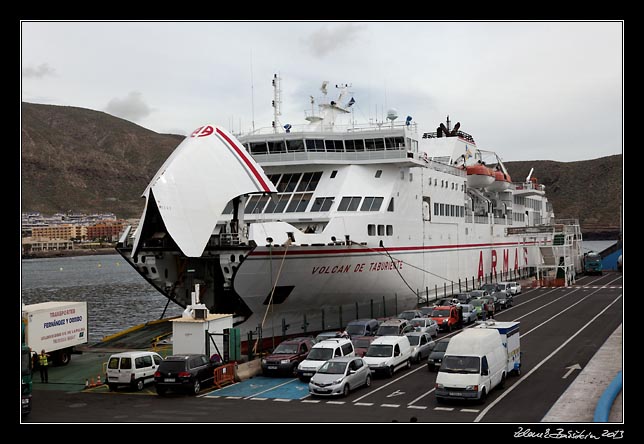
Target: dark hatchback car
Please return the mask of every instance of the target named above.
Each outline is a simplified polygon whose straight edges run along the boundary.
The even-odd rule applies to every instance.
[[[437,342],[433,349],[428,357],[427,364],[429,371],[434,371],[439,369],[442,363],[443,358],[449,342],[451,338],[447,337],[449,338],[444,338]]]
[[[289,339],[282,342],[276,347],[272,353],[261,360],[262,373],[266,376],[275,375],[280,375],[297,376],[297,370],[299,363],[305,359],[314,344],[314,339],[306,337]]]
[[[214,369],[222,364],[209,360],[207,356],[202,354],[179,354],[166,357],[161,363],[154,376],[156,390],[159,395],[164,395],[168,390],[185,392],[195,395],[199,393],[202,387],[210,385],[214,382]]]

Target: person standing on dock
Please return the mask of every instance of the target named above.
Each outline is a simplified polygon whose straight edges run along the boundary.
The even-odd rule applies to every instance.
[[[44,348],[39,356],[39,362],[41,381],[43,383],[48,383],[48,365],[49,367],[48,355],[46,354]]]

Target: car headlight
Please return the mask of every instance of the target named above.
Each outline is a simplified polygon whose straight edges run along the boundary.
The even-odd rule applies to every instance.
[[[343,378],[339,378],[335,380],[334,379],[333,384],[340,384],[343,380]]]
[[[261,360],[262,364],[266,364],[267,363],[266,359],[262,359],[262,362]]]
[[[383,367],[386,366],[386,362],[382,361],[384,362],[380,362],[379,365],[378,363],[379,367]]]
[[[289,364],[290,362],[290,360],[286,359],[284,359],[279,362],[282,364]]]
[[[436,383],[435,386],[436,389],[444,389],[444,385],[439,383]]]
[[[478,391],[478,385],[470,385],[465,387],[466,390],[471,390]]]
[[[448,319],[445,319],[441,322],[446,323],[448,322]]]

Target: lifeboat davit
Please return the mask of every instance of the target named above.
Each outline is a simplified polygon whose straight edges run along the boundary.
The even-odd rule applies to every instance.
[[[495,178],[494,173],[491,169],[481,164],[475,164],[477,165],[466,166],[467,176],[467,186],[471,188],[485,188],[489,186],[495,182]]]
[[[494,182],[487,187],[487,190],[497,192],[503,191],[509,188],[511,183],[511,179],[509,175],[505,174],[502,171],[498,170],[494,172],[494,178],[495,178]]]

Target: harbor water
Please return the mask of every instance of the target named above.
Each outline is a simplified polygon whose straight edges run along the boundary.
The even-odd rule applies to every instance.
[[[89,343],[100,342],[104,337],[118,332],[135,325],[158,319],[162,316],[168,300],[155,289],[128,265],[119,254],[105,255],[32,259],[22,260],[21,271],[21,297],[23,305],[51,301],[86,301],[88,310]],[[168,317],[180,315],[183,309],[170,301],[164,316]]]

